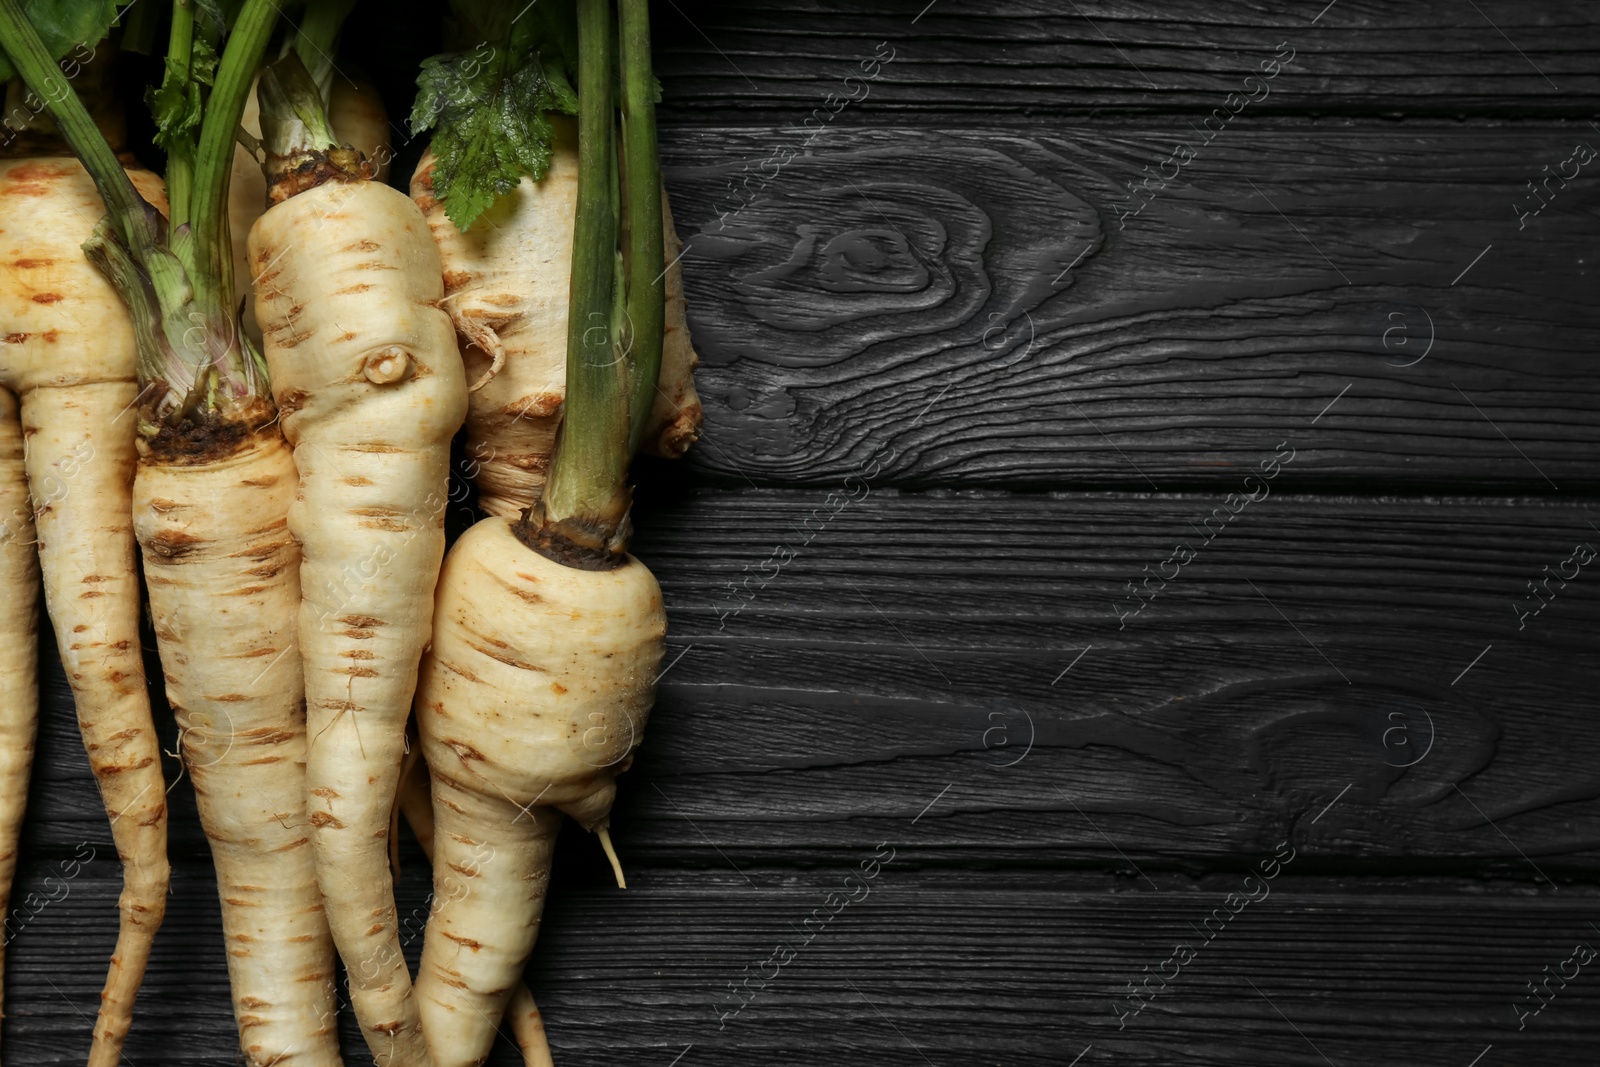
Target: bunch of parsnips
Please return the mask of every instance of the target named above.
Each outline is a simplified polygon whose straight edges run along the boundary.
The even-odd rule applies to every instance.
[[[15,592],[0,646],[0,906],[10,889],[38,713],[34,633],[39,578],[124,870],[120,928],[89,1063],[117,1064],[146,962],[167,905],[166,792],[140,641],[139,549],[164,686],[215,863],[241,1049],[249,1065],[338,1064],[336,954],[345,967],[353,1009],[376,1062],[393,1067],[482,1063],[506,1009],[529,1063],[549,1062],[538,1012],[519,978],[534,944],[562,812],[596,834],[623,881],[607,828],[617,779],[642,739],[667,625],[655,578],[630,554],[630,460],[640,450],[680,456],[700,432],[676,241],[661,185],[645,0],[573,0],[527,6],[452,0],[447,33],[467,46],[424,63],[411,126],[434,137],[406,195],[386,185],[386,117],[369,88],[335,76],[338,34],[355,0],[314,0],[285,20],[277,0],[184,0],[126,8],[0,0],[0,49],[35,102],[27,156],[0,164],[0,576]],[[156,50],[165,31],[164,79],[147,94],[166,179],[120,161],[120,125],[82,51]],[[402,953],[390,870],[400,809],[434,859],[435,891],[415,983]],[[446,551],[444,515],[452,441],[460,432],[474,457],[484,518]],[[413,707],[428,777],[406,752]]]

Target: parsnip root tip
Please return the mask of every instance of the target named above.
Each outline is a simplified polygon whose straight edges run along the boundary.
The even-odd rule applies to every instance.
[[[612,867],[618,888],[626,889],[627,887],[623,870],[609,834],[608,826],[602,825],[595,830],[603,849]]]

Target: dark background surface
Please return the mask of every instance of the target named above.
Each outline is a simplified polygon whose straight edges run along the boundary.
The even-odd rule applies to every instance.
[[[610,887],[599,850],[570,831],[560,854],[531,981],[559,1065],[1591,1065],[1600,1059],[1600,960],[1582,969],[1518,1030],[1529,986],[1564,967],[1579,942],[1600,947],[1599,560],[1573,577],[1536,616],[1529,584],[1600,540],[1600,374],[1595,370],[1598,161],[1555,183],[1543,210],[1525,183],[1559,171],[1579,141],[1600,147],[1600,30],[1592,3],[1507,1],[811,3],[802,0],[658,5],[662,151],[681,236],[707,433],[687,463],[642,470],[636,551],[657,573],[668,601],[670,671],[613,820],[631,889]],[[115,927],[120,876],[53,649],[17,901],[87,845],[96,855],[62,898],[19,925],[8,952],[5,1056],[13,1064],[82,1063]],[[172,788],[172,897],[125,1061],[131,1065],[238,1063],[211,867],[186,779]],[[364,4],[349,51],[387,91],[400,144],[415,62],[436,49],[423,10]],[[877,852],[895,858],[775,976],[761,964]],[[1295,56],[1209,143],[1194,129],[1286,42]],[[1194,158],[1134,217],[1126,182],[1159,173],[1179,141]],[[863,98],[796,131],[830,93],[861,96],[859,63],[894,50]],[[428,872],[407,850],[401,912],[423,914]],[[1170,579],[1137,616],[1126,583]],[[755,998],[734,1017],[729,985],[749,978]],[[799,152],[772,176],[758,165],[779,148]],[[349,1064],[369,1063],[347,1016]]]

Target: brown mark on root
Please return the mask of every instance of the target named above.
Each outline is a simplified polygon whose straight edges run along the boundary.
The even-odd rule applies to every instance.
[[[484,680],[469,670],[450,661],[442,659],[438,659],[438,664],[468,681],[478,684],[482,684]]]
[[[380,677],[380,672],[371,668],[354,666],[330,670],[330,673],[344,675],[354,678],[365,678]]]
[[[484,755],[469,744],[458,740],[448,740],[444,743],[465,763],[471,761],[486,762]]]
[[[507,591],[526,602],[532,604],[538,604],[544,602],[544,597],[532,591],[524,589],[517,585],[501,581],[500,583]]]
[[[244,732],[238,735],[245,744],[274,746],[291,742],[297,739],[298,734],[292,731],[271,727],[261,727],[254,730]]]
[[[340,829],[344,828],[344,824],[331,814],[324,812],[311,812],[308,819],[314,827]]]
[[[502,408],[501,415],[509,416],[514,420],[522,418],[548,418],[557,414],[561,409],[564,398],[563,394],[546,392],[529,395]]]
[[[358,150],[334,147],[324,151],[303,151],[282,155],[269,155],[264,168],[268,181],[268,196],[270,204],[278,204],[300,193],[330,182],[352,184],[371,179],[375,173],[372,166]]]
[[[545,673],[547,668],[524,661],[507,652],[469,642],[473,649],[483,655],[518,669],[535,672]]]
[[[475,940],[455,935],[447,931],[441,931],[443,936],[475,952],[481,950],[482,944]]]
[[[228,418],[216,412],[202,412],[179,424],[160,423],[156,433],[145,440],[150,456],[158,464],[170,466],[200,465],[221,461],[240,452],[252,443],[256,429],[271,421],[274,415],[270,404],[258,403],[243,411],[230,412]],[[156,399],[152,390],[152,399],[146,404],[153,404]]]
[[[368,253],[378,251],[382,248],[377,242],[365,239],[363,239],[343,247],[340,251],[347,252],[364,252]]]
[[[279,413],[285,416],[290,415],[303,408],[310,395],[307,391],[296,388],[287,388],[278,393],[276,398]]]
[[[52,304],[60,301],[64,298],[59,294],[55,293],[41,292],[32,296],[32,301],[41,304]]]
[[[625,543],[627,522],[625,514],[617,532],[608,537],[596,526],[575,519],[565,524],[565,530],[540,521],[537,525],[529,521],[530,516],[526,514],[510,526],[511,533],[526,547],[560,565],[583,571],[605,571],[617,569],[627,562],[626,552],[611,547],[617,540]]]
[[[136,763],[127,765],[106,764],[93,768],[97,778],[111,778],[126,772],[140,770],[151,765],[153,759],[147,758]]]
[[[193,554],[209,541],[176,528],[162,531],[148,538],[144,546],[146,550],[166,560],[180,559]]]

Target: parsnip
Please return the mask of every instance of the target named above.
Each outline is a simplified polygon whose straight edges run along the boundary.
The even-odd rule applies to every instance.
[[[496,202],[491,216],[462,233],[451,220],[433,191],[434,156],[425,153],[412,179],[411,195],[426,215],[443,261],[447,309],[458,330],[469,382],[474,385],[466,426],[466,446],[483,510],[515,520],[537,499],[542,489],[565,395],[567,318],[578,167],[576,132],[573,122],[556,116],[549,171],[540,181],[524,176],[516,189]],[[666,319],[659,385],[642,445],[645,452],[677,459],[698,438],[703,412],[691,375],[698,362],[687,327],[679,242],[663,190],[662,205],[665,254]]]
[[[24,445],[18,400],[8,389],[0,388],[0,588],[7,590],[5,609],[0,615],[0,916],[8,916],[36,735],[38,706],[37,635],[39,571],[34,542],[33,508],[24,468]],[[0,933],[0,975],[3,971],[5,946],[13,934],[8,921]],[[4,983],[0,980],[0,1008],[3,1004]]]
[[[169,699],[182,730],[181,747],[217,871],[232,996],[242,1052],[249,1067],[336,1067],[340,1062],[334,1006],[334,950],[316,874],[305,801],[306,727],[298,626],[300,549],[288,530],[287,515],[298,485],[296,470],[262,382],[255,380],[246,394],[195,423],[166,427],[142,444],[134,511]],[[230,136],[220,149],[238,174],[237,149]],[[207,193],[228,196],[229,215],[236,215],[240,189]],[[256,187],[263,210],[266,190],[256,166]],[[234,253],[243,237],[236,237],[223,252]],[[234,281],[248,278],[235,263]]]
[[[39,428],[121,437],[105,453],[121,464],[97,485],[84,474],[54,508],[76,512],[73,529],[106,557],[81,581],[96,583],[78,599],[116,594],[126,601],[126,638],[113,647],[137,650],[137,588],[125,524],[108,529],[103,514],[129,517],[145,551],[146,574],[166,685],[216,864],[242,1050],[250,1066],[339,1064],[328,990],[334,964],[307,843],[301,772],[305,749],[299,664],[294,640],[298,553],[285,522],[295,474],[266,389],[260,358],[237,330],[225,212],[234,136],[252,76],[277,20],[276,0],[247,0],[236,12],[198,128],[188,102],[206,96],[194,81],[197,41],[193,5],[175,3],[163,91],[152,97],[174,195],[167,220],[151,204],[152,194],[131,183],[71,89],[63,90],[39,39],[12,0],[0,0],[0,40],[30,85],[47,100],[57,125],[83,163],[62,169],[94,200],[52,231],[59,247],[34,234],[33,244],[99,284],[92,291],[104,304],[74,342],[104,345],[109,365],[119,371],[115,409],[77,401],[78,388],[24,392],[24,426],[32,397],[61,396]],[[119,959],[137,968],[107,1000],[91,1064],[117,1062],[129,1002],[165,901],[164,838],[126,848],[123,831],[143,823],[164,833],[164,796],[147,708],[146,724],[90,741],[92,762],[103,747],[143,745],[137,765],[96,768],[109,804],[113,785],[130,791],[143,775],[156,814],[136,822],[119,803],[118,850],[148,880],[160,877],[153,905],[135,901],[132,921],[151,927]],[[133,479],[131,443],[136,429],[139,463]],[[141,386],[136,399],[128,374],[136,365]],[[86,735],[95,720],[79,702]],[[5,232],[27,240],[26,225]],[[54,599],[46,553],[47,597]]]
[[[618,774],[626,770],[645,724],[664,647],[665,617],[660,592],[648,569],[631,557],[614,570],[587,570],[564,566],[525,547],[502,517],[480,521],[453,546],[441,577],[433,640],[419,683],[417,712],[434,792],[436,899],[416,984],[437,1066],[479,1064],[534,944],[547,884],[551,854],[564,811],[591,832],[606,828]],[[445,871],[468,877],[468,892],[454,899],[440,888]]]
[[[117,1064],[155,934],[165,913],[169,869],[166,853],[166,793],[141,657],[130,491],[134,466],[135,340],[130,318],[116,292],[86,260],[80,248],[104,210],[94,184],[77,161],[69,157],[0,162],[0,385],[20,402],[20,417],[46,603],[75,700],[80,728],[124,867],[120,930],[104,990],[89,1063],[95,1067]],[[159,180],[134,168],[128,174],[147,200],[162,203]],[[32,735],[26,700],[12,714],[20,732]]]
[[[453,546],[442,571],[430,648],[419,679],[416,715],[432,782],[435,893],[416,990],[435,1064],[445,1067],[481,1066],[536,938],[563,812],[597,835],[622,877],[607,831],[617,782],[642,737],[664,648],[666,621],[659,587],[644,564],[626,554],[631,494],[625,483],[632,444],[646,425],[662,358],[664,224],[656,154],[645,0],[621,0],[621,59],[615,65],[607,0],[578,0],[578,158],[567,286],[559,290],[568,310],[557,331],[546,321],[528,322],[547,352],[559,335],[564,346],[562,424],[543,487],[517,523],[496,515],[478,523]],[[570,244],[553,214],[535,211],[526,220],[558,248]],[[613,66],[622,71],[622,137],[614,143]],[[613,181],[620,153],[628,166],[619,206]],[[568,180],[553,165],[544,182]],[[467,892],[447,893],[451,880],[462,880]],[[618,211],[626,234],[619,252]],[[514,195],[530,196],[526,181]]]
[[[275,428],[267,428],[235,447],[197,464],[164,463],[148,449],[135,483],[134,512],[169,698],[182,730],[182,750],[216,868],[234,1007],[246,1062],[253,1067],[339,1064],[340,1060],[332,1008],[333,948],[314,868],[305,802],[306,735],[297,626],[300,554],[285,521],[298,482],[289,449]]]
[[[526,984],[519,980],[514,986],[505,1011],[505,1022],[524,1059],[524,1067],[554,1067],[541,1014]],[[432,810],[431,792],[425,764],[418,760],[405,771],[400,788],[400,808],[431,865],[434,859],[435,823]],[[470,893],[470,885],[462,881],[460,889]]]
[[[385,182],[390,160],[388,117],[375,87],[364,79],[351,81],[342,76],[333,79],[328,107],[330,124],[341,143],[351,145],[373,163],[375,181]],[[267,185],[262,166],[242,145],[234,146],[229,198],[230,234],[233,248],[234,278],[239,282],[244,303],[241,319],[252,340],[259,344],[262,336],[255,314],[255,299],[248,264],[247,241],[252,224],[268,209]],[[259,109],[255,89],[251,90],[241,122],[242,128],[255,139],[261,136]]]
[[[288,525],[302,547],[300,629],[310,738],[307,779],[318,874],[336,944],[349,972],[352,1003],[366,1039],[380,1063],[410,1066],[429,1062],[406,965],[401,955],[386,844],[419,656],[428,640],[434,588],[444,547],[443,520],[450,440],[466,413],[466,384],[450,321],[437,305],[443,294],[438,254],[419,210],[401,193],[330,166],[325,183],[283,197],[254,224],[248,245],[272,386],[301,481]]]

